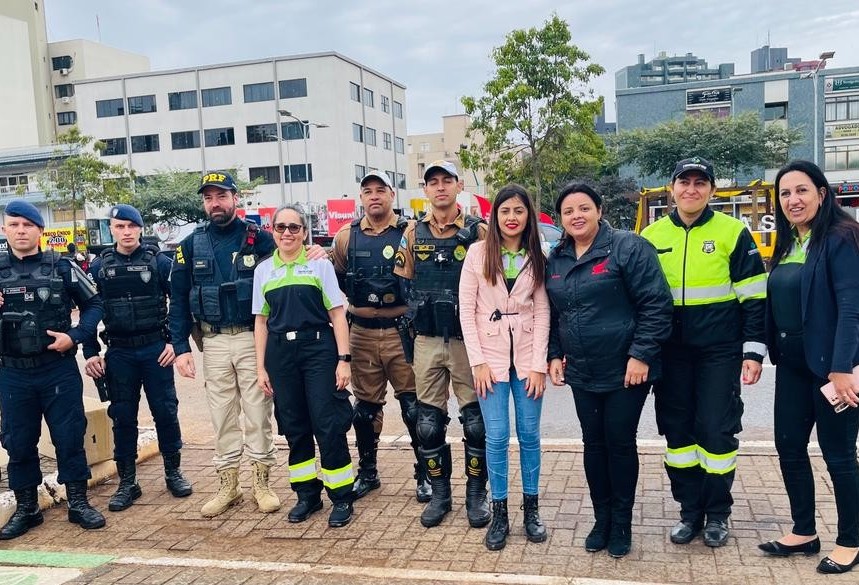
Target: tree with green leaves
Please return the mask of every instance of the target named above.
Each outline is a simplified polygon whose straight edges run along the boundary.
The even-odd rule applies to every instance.
[[[741,173],[752,173],[764,168],[775,168],[787,163],[789,148],[803,141],[803,134],[800,128],[786,128],[777,124],[765,124],[755,112],[745,112],[734,116],[718,118],[705,112],[697,115],[688,115],[678,120],[672,120],[651,128],[637,129],[621,132],[616,138],[619,159],[622,163],[636,166],[642,176],[655,175],[659,177],[670,178],[677,161],[696,155],[707,159],[713,163],[718,177],[734,179]]]
[[[78,227],[78,212],[85,209],[87,205],[101,206],[127,201],[130,197],[132,189],[133,172],[122,165],[114,165],[101,160],[100,154],[104,147],[103,143],[81,133],[77,126],[73,126],[68,131],[58,136],[58,146],[53,157],[46,166],[46,170],[39,174],[37,181],[51,203],[58,207],[72,211],[73,241],[77,241]]]
[[[517,178],[535,193],[539,210],[542,199],[553,197],[551,192],[544,193],[544,185],[553,185],[555,178],[559,173],[568,171],[574,160],[599,159],[604,148],[601,138],[594,132],[594,118],[601,110],[601,98],[596,98],[587,83],[605,71],[600,65],[590,62],[590,55],[572,43],[568,23],[555,14],[541,28],[519,29],[509,32],[503,45],[494,49],[491,54],[496,67],[495,75],[483,87],[484,94],[480,97],[463,97],[461,101],[472,120],[470,133],[481,136],[469,149],[460,152],[464,167],[484,169],[487,173],[487,182],[496,186]]]

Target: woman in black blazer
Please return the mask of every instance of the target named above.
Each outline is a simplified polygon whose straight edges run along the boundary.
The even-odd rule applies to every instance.
[[[772,361],[777,365],[774,416],[775,442],[794,524],[792,532],[758,547],[772,556],[819,553],[820,542],[815,529],[814,480],[807,449],[812,427],[816,424],[819,443],[832,481],[838,517],[836,547],[816,568],[821,573],[846,573],[859,563],[859,469],[856,446],[859,429],[859,384],[852,370],[859,362],[859,224],[835,202],[834,194],[820,168],[808,161],[794,161],[780,170],[776,178],[776,244],[767,291],[767,338]],[[819,389],[829,381],[833,383],[839,400],[852,407],[837,413]]]

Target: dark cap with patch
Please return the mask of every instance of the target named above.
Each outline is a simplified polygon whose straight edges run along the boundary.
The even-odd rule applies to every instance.
[[[144,225],[142,217],[139,211],[133,206],[126,204],[117,204],[112,207],[109,213],[109,218],[120,220],[129,221],[142,228]]]
[[[40,228],[44,228],[44,220],[38,209],[32,204],[21,199],[14,199],[7,204],[4,213],[7,216],[24,218]]]
[[[206,187],[213,186],[233,191],[234,193],[238,191],[237,186],[233,178],[230,174],[222,172],[211,172],[206,174],[202,177],[200,186],[198,190],[198,194],[201,194]]]
[[[693,158],[683,159],[677,163],[671,178],[672,184],[675,179],[684,173],[694,171],[704,174],[712,184],[715,184],[715,177],[713,164],[708,161],[700,157],[691,157]]]

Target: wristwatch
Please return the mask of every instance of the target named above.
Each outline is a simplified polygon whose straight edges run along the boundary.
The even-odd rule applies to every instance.
[[[339,355],[338,356],[338,361],[347,362],[351,362],[352,358],[351,354],[341,354]]]

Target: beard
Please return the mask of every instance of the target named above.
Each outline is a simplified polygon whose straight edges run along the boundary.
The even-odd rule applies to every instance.
[[[230,209],[212,213],[209,216],[211,222],[216,225],[221,226],[228,224],[235,216],[235,207]]]

